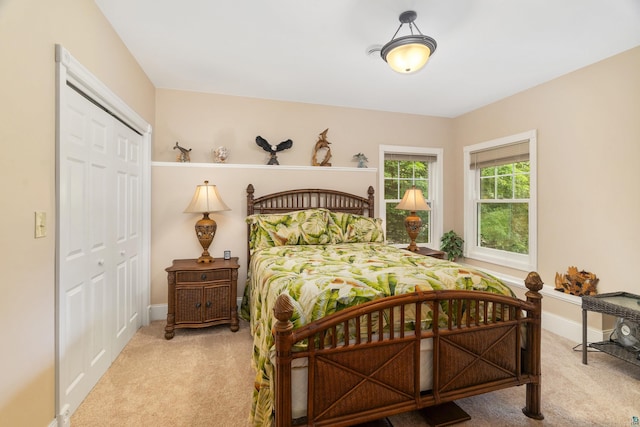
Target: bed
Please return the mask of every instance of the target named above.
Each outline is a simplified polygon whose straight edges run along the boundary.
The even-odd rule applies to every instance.
[[[253,362],[256,372],[252,419],[255,426],[351,426],[403,412],[445,404],[462,398],[515,386],[526,385],[524,415],[541,420],[540,397],[541,279],[534,271],[524,280],[527,287],[526,300],[517,299],[511,290],[497,279],[481,271],[385,245],[380,221],[374,217],[374,189],[369,187],[366,197],[325,189],[297,189],[255,197],[253,184],[247,187],[247,210],[249,267],[241,314],[250,324],[254,340]]]

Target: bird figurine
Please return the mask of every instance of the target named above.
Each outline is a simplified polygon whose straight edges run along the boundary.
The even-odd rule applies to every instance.
[[[174,151],[176,149],[180,149],[180,153],[177,157],[177,161],[182,162],[190,162],[190,157],[189,152],[193,149],[187,149],[183,147],[179,146],[179,142],[176,142],[175,146],[173,147]]]
[[[362,153],[358,153],[354,155],[353,158],[358,161],[358,168],[367,168],[367,166],[368,158]]]
[[[277,158],[277,152],[279,152],[292,147],[293,143],[292,139],[288,139],[276,145],[271,145],[270,143],[260,136],[256,136],[256,144],[261,147],[266,151],[270,153],[270,158],[267,164],[270,165],[279,165]]]

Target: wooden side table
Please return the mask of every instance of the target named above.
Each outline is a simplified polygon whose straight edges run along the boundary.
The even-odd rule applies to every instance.
[[[422,246],[417,247],[419,248],[417,252],[413,252],[425,256],[429,256],[440,259],[445,259],[445,252],[437,250]]]
[[[167,323],[165,329],[165,338],[170,339],[174,337],[174,328],[197,328],[229,323],[231,331],[236,332],[239,328],[239,324],[237,312],[237,279],[239,266],[237,257],[233,257],[228,260],[216,257],[212,263],[197,263],[195,259],[182,259],[174,260],[172,265],[164,270],[168,272],[168,304]]]

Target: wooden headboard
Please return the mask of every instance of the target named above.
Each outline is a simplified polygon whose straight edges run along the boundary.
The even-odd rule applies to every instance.
[[[296,189],[269,194],[258,198],[254,198],[254,186],[250,183],[247,188],[247,215],[257,214],[280,213],[316,208],[325,208],[332,211],[346,212],[361,215],[367,215],[372,218],[374,217],[374,190],[372,186],[367,189],[368,197],[363,197],[335,190],[321,189]]]
[[[333,211],[351,213],[368,216],[374,219],[374,188],[370,185],[367,191],[368,197],[363,197],[335,190],[321,189],[296,189],[269,194],[254,199],[254,186],[250,183],[247,188],[247,216],[254,214],[262,214],[281,213],[316,208],[323,208]],[[249,246],[249,225],[247,231],[247,249]],[[248,260],[250,260],[250,253],[248,248]]]

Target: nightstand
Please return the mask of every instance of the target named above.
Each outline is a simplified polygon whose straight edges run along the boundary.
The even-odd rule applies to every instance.
[[[440,259],[445,259],[445,252],[437,250],[436,250],[426,247],[419,246],[418,252],[414,252],[416,253],[425,256],[429,256]]]
[[[182,259],[174,260],[172,266],[165,269],[168,274],[168,304],[167,323],[165,329],[165,338],[170,339],[174,337],[174,328],[199,328],[222,324],[230,324],[231,331],[236,332],[239,328],[236,298],[237,294],[238,258],[233,257],[228,260],[216,258],[210,263],[197,263],[195,259]]]

